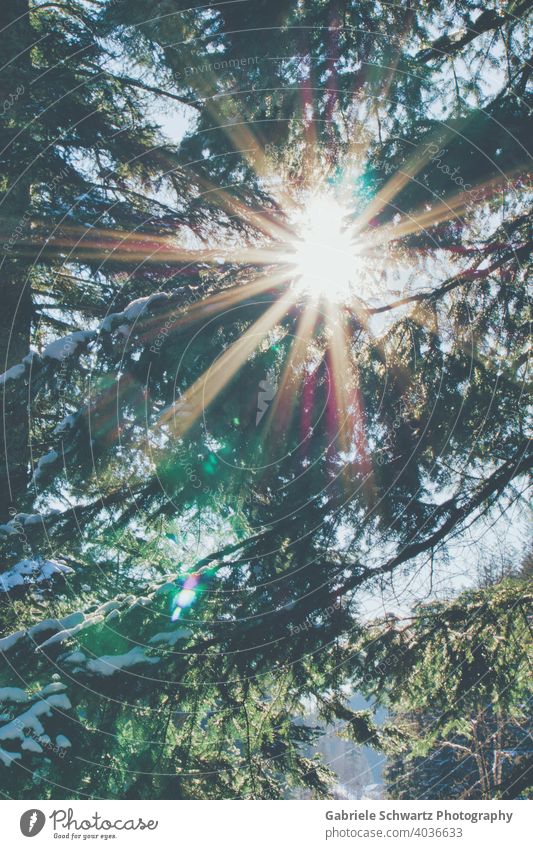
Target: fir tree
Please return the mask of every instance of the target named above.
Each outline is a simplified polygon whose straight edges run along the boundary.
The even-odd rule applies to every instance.
[[[390,578],[443,567],[449,541],[518,494],[530,466],[524,404],[527,327],[527,133],[530,110],[526,4],[507,4],[498,13],[458,2],[445,14],[432,2],[409,9],[365,3],[256,3],[193,8],[181,3],[32,4],[29,16],[7,4],[28,88],[3,117],[11,157],[5,184],[6,221],[30,212],[29,229],[4,238],[10,297],[24,281],[28,312],[12,307],[7,319],[16,329],[3,380],[7,420],[21,438],[12,466],[19,476],[7,496],[3,526],[4,721],[0,728],[2,758],[12,796],[42,797],[280,798],[303,787],[318,795],[330,795],[333,776],[308,750],[322,729],[302,719],[311,701],[321,722],[339,724],[354,740],[393,752],[405,745],[405,731],[346,705],[348,686],[403,710],[404,680],[425,693],[420,705],[426,735],[428,700],[446,701],[437,665],[426,675],[423,659],[436,651],[462,699],[446,640],[450,623],[434,630],[443,612],[465,626],[457,641],[470,676],[482,681],[502,724],[518,715],[523,683],[506,703],[509,681],[496,652],[502,629],[514,627],[515,587],[502,586],[491,601],[471,594],[423,612],[411,629],[413,664],[407,664],[401,630],[366,622],[360,599]],[[361,289],[325,303],[294,282],[299,243],[296,215],[318,189],[344,204],[346,224],[359,238]],[[179,146],[170,144],[146,111],[165,102],[186,110],[190,126]],[[439,729],[438,745],[479,713],[479,702],[467,703]],[[492,634],[491,657],[470,657],[468,627],[475,608],[478,635]],[[506,72],[487,88],[484,66],[497,66],[505,50]],[[31,426],[20,423],[28,405]]]

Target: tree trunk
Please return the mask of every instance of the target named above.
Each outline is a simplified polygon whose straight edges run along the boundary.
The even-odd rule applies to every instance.
[[[32,149],[25,126],[31,118],[27,106],[29,101],[32,64],[30,47],[33,39],[29,15],[29,0],[2,0],[0,7],[0,28],[2,32],[3,67],[0,73],[0,145],[1,183],[0,214],[3,222],[0,254],[0,373],[20,362],[29,351],[32,315],[32,303],[29,274],[31,266],[21,257],[17,256],[17,239],[28,234],[30,215]],[[2,389],[1,411],[2,415],[0,471],[0,521],[5,521],[9,514],[9,508],[20,509],[19,501],[27,487],[29,462],[27,404],[23,391],[9,380]]]

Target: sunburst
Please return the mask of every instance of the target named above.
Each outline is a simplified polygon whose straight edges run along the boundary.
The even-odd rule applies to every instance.
[[[176,266],[176,270],[213,267],[234,283],[183,309],[180,316],[174,310],[173,327],[176,333],[183,325],[209,319],[253,298],[269,293],[273,298],[261,317],[202,375],[160,417],[157,425],[170,429],[176,437],[183,435],[244,365],[255,349],[291,312],[310,341],[318,326],[325,327],[323,354],[330,364],[338,428],[344,452],[349,453],[351,401],[342,394],[349,383],[357,395],[357,378],[350,374],[351,330],[343,313],[351,313],[359,327],[365,326],[369,313],[390,307],[367,309],[367,304],[377,296],[385,304],[390,294],[386,280],[407,236],[427,231],[444,221],[458,217],[465,209],[465,192],[406,214],[396,213],[391,223],[377,225],[381,211],[394,208],[395,199],[428,161],[427,143],[360,209],[349,172],[338,167],[334,181],[330,168],[320,168],[318,153],[310,157],[308,175],[297,189],[273,168],[266,153],[260,150],[255,172],[273,201],[264,209],[250,208],[226,189],[210,185],[204,178],[191,173],[191,182],[202,196],[215,197],[221,209],[257,233],[257,238],[242,244],[226,245],[211,238],[209,247],[199,247],[178,232],[174,235],[159,235],[62,225],[40,248],[44,252],[59,255],[65,263],[84,260],[131,264]],[[145,343],[158,333],[166,318],[161,312],[142,322],[142,339]],[[306,342],[300,339],[289,356],[282,385],[288,385],[288,372],[302,357]],[[241,150],[259,150],[251,138],[233,138],[229,127],[228,134]],[[34,241],[22,238],[14,249],[21,254],[36,251]],[[498,182],[484,187],[489,194],[498,188]],[[273,416],[267,416],[264,427],[268,426]]]
[[[349,211],[329,193],[319,193],[304,203],[294,220],[297,236],[293,244],[293,254],[287,257],[289,264],[293,264],[295,277],[294,284],[297,291],[320,301],[331,301],[341,304],[350,302],[354,294],[361,298],[365,291],[365,280],[364,259],[357,247],[347,219]]]

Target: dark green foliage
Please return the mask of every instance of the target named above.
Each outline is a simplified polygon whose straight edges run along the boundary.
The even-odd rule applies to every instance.
[[[357,676],[363,674],[364,690],[392,708],[393,727],[401,737],[388,747],[393,755],[386,777],[389,793],[396,798],[524,798],[531,792],[531,634],[529,618],[532,600],[531,586],[513,578],[481,591],[464,593],[451,603],[435,603],[418,607],[408,623],[392,620],[366,633]]]
[[[297,793],[331,796],[334,776],[310,751],[325,727],[388,754],[391,795],[488,798],[524,796],[529,785],[520,742],[526,727],[529,591],[516,580],[416,607],[409,621],[368,621],[364,598],[396,579],[408,581],[418,572],[445,573],[449,543],[520,497],[531,463],[527,437],[528,260],[531,244],[527,202],[530,108],[526,4],[507,4],[492,14],[473,3],[397,5],[267,2],[192,7],[178,2],[30,3],[30,16],[14,27],[25,5],[11,0],[2,8],[15,39],[6,49],[25,90],[2,116],[3,276],[11,341],[2,354],[5,367],[21,366],[2,384],[8,436],[2,526],[2,686],[24,688],[31,705],[55,673],[64,705],[46,734],[68,736],[67,753],[23,748],[21,738],[0,735],[4,750],[20,757],[2,768],[12,797],[281,798]],[[321,311],[299,358],[283,373],[310,302],[300,294],[188,428],[180,427],[180,398],[223,358],[290,287],[274,285],[279,264],[190,252],[193,248],[286,247],[292,223],[276,189],[280,181],[298,196],[320,176],[329,187],[346,187],[354,220],[361,220],[375,282],[374,296],[338,308],[333,326]],[[477,744],[487,760],[495,733],[504,756],[493,776],[465,749]],[[258,421],[258,390],[271,374],[283,389]],[[187,129],[181,143],[170,143],[158,122],[180,116]],[[347,694],[361,691],[371,700],[367,710],[351,710]],[[337,374],[332,341],[345,338],[344,364]],[[391,179],[399,184],[386,203],[374,201]],[[234,304],[226,292],[250,285],[249,294]],[[473,559],[463,562],[463,582],[475,581]],[[29,561],[23,582],[12,578],[22,557]],[[261,292],[252,288],[261,273],[273,284]],[[373,713],[379,703],[391,712],[384,724]],[[46,558],[63,566],[43,579]],[[347,425],[335,434],[335,422],[348,411]],[[12,302],[24,285],[23,310]],[[307,720],[312,704],[321,727]]]

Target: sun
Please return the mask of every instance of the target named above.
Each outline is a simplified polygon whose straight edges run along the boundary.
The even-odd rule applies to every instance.
[[[297,291],[315,299],[321,299],[338,302],[347,302],[355,295],[360,294],[363,287],[364,272],[361,258],[355,248],[347,219],[348,212],[338,201],[327,195],[319,195],[310,199],[295,219],[294,224],[297,235],[293,244],[293,251],[289,260],[296,272],[294,285]]]

